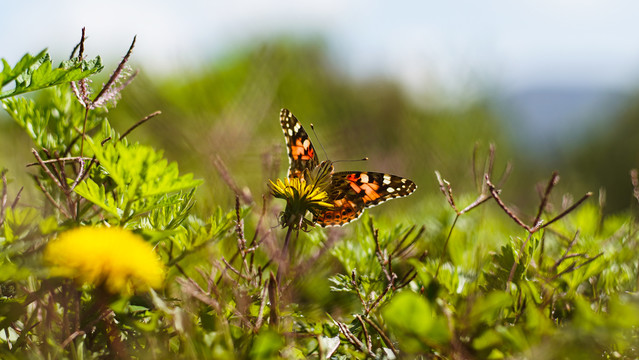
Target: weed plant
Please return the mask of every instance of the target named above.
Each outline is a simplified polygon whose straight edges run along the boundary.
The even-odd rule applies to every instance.
[[[235,207],[204,212],[195,207],[197,187],[206,185],[167,161],[161,151],[126,139],[133,130],[160,113],[154,110],[121,133],[112,127],[107,116],[135,74],[126,66],[136,40],[105,84],[97,90],[89,79],[103,68],[100,58],[85,59],[83,36],[69,59],[54,68],[46,52],[24,56],[14,67],[3,61],[0,96],[4,108],[33,141],[33,162],[27,165],[34,184],[12,184],[3,170],[0,197],[0,357],[4,359],[99,359],[106,358],[173,359],[385,359],[408,358],[431,359],[629,359],[639,357],[638,236],[635,218],[629,213],[604,217],[601,210],[605,196],[594,202],[589,192],[575,201],[553,195],[560,177],[555,172],[539,191],[539,206],[530,220],[507,202],[510,194],[500,191],[511,168],[498,177],[494,175],[495,149],[491,147],[484,164],[473,167],[478,196],[455,195],[451,183],[435,172],[443,196],[439,203],[424,203],[412,222],[382,212],[376,220],[366,215],[346,228],[296,230],[271,227],[284,205],[267,194],[257,200],[240,190],[220,159],[217,168],[236,195]],[[23,185],[40,189],[40,202],[28,205],[20,200]],[[71,236],[73,245],[54,253],[50,247]],[[639,200],[638,173],[632,172],[633,195]],[[160,265],[138,254],[152,251]],[[38,98],[17,97],[40,89]],[[164,278],[158,286],[155,275]]]

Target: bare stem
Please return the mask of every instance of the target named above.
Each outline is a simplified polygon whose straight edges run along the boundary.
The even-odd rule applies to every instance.
[[[571,206],[551,220],[546,223],[545,223],[538,228],[544,228],[562,218],[571,212],[578,207],[582,203],[591,196],[592,196],[592,192],[588,192],[579,200]]]
[[[529,232],[532,232],[532,229],[517,217],[504,203],[499,196],[499,192],[495,187],[490,181],[487,173],[485,176],[486,182],[493,197],[504,212],[520,226]]]
[[[556,171],[552,173],[550,181],[547,185],[541,200],[538,210],[537,214],[534,219],[533,224],[537,224],[541,218],[541,216],[548,202],[549,197],[553,187],[557,184],[559,180],[559,176]]]
[[[152,118],[161,114],[161,111],[156,111],[152,113],[143,118],[137,122],[123,133],[118,140],[122,140],[124,138],[135,129],[144,123]]]
[[[460,215],[458,213],[455,217],[448,234],[443,247],[442,254],[439,261],[434,278],[437,278],[438,276],[439,271],[443,261],[443,259],[446,253],[447,245],[451,237],[452,233],[453,230]]]

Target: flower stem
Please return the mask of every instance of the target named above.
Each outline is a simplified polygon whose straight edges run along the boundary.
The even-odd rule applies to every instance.
[[[292,226],[289,226],[287,232],[282,250],[278,267],[277,275],[276,279],[278,284],[280,284],[281,277],[283,270],[287,270],[289,263],[289,253],[288,248],[293,228]]]

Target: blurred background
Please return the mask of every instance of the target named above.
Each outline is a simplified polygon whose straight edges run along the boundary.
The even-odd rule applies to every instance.
[[[84,26],[88,37],[85,52],[89,57],[100,55],[106,65],[103,78],[113,70],[137,34],[131,66],[141,71],[109,118],[120,132],[153,111],[161,110],[163,114],[132,133],[128,138],[162,148],[169,160],[178,161],[182,172],[192,172],[206,183],[199,191],[203,200],[225,206],[233,202],[233,195],[221,179],[214,164],[218,156],[237,183],[259,200],[269,178],[284,177],[287,163],[278,117],[280,107],[289,108],[307,128],[312,122],[330,160],[370,157],[368,162],[338,164],[338,170],[358,169],[393,173],[411,178],[420,186],[415,195],[387,206],[399,212],[424,207],[433,196],[443,202],[433,171],[439,170],[458,193],[476,191],[472,169],[473,149],[478,148],[477,163],[486,156],[490,142],[497,145],[496,178],[509,161],[513,166],[512,176],[504,186],[503,199],[519,204],[522,214],[534,216],[538,184],[545,184],[554,169],[563,177],[558,190],[577,198],[587,191],[606,190],[606,212],[625,210],[633,202],[629,169],[639,166],[638,149],[639,44],[633,35],[639,31],[639,3],[625,0],[451,1],[410,1],[392,4],[380,1],[187,1],[175,2],[137,1],[84,2],[64,1],[15,1],[3,5],[3,19],[0,23],[0,56],[14,65],[25,52],[36,53],[48,47],[55,64],[67,59]],[[24,164],[31,161],[29,141],[3,112],[0,116],[0,163],[19,184],[24,177]]]

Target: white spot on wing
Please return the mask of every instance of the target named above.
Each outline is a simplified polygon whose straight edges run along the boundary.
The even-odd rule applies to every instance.
[[[367,183],[369,182],[369,178],[367,174],[365,173],[361,173],[360,176],[360,178],[363,183]]]
[[[389,185],[391,182],[391,177],[388,175],[384,175],[383,182],[384,185]]]

